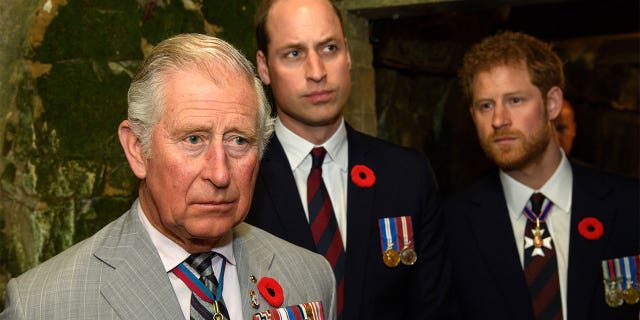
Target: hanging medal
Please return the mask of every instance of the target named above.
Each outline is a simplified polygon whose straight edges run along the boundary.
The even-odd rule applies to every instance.
[[[395,220],[390,218],[383,218],[379,220],[379,227],[381,238],[381,242],[382,256],[384,264],[389,267],[396,267],[400,262],[400,255],[398,252],[398,241],[396,241],[397,235],[397,225]]]
[[[401,262],[405,265],[409,266],[414,264],[417,260],[417,255],[414,248],[413,238],[412,221],[410,216],[403,216],[399,218],[401,227],[400,231],[400,237],[402,238],[403,248],[400,254]]]
[[[623,300],[628,304],[637,304],[640,300],[640,292],[638,291],[637,276],[637,267],[636,261],[632,255],[628,257],[620,258],[621,262],[622,272],[622,289],[623,287],[622,296]]]
[[[524,213],[527,218],[531,221],[535,223],[535,227],[531,231],[533,238],[525,237],[525,249],[534,246],[534,248],[531,254],[533,256],[544,256],[543,246],[548,249],[552,249],[552,240],[550,234],[545,238],[543,238],[546,230],[542,229],[539,225],[544,222],[548,216],[553,204],[550,200],[546,199],[546,205],[540,214],[541,215],[537,215],[528,207],[524,207]]]
[[[222,288],[223,288],[226,260],[223,256],[222,266],[220,271],[217,290],[215,294],[205,286],[203,282],[198,279],[188,268],[181,264],[171,270],[190,290],[202,300],[211,304],[212,304],[213,318],[215,320],[226,320],[220,309],[219,304],[222,297]]]
[[[619,264],[615,260],[617,259],[610,259],[608,260],[604,260],[601,262],[603,271],[603,282],[605,293],[605,302],[611,307],[616,308],[620,306],[624,303],[622,296],[622,292],[620,282],[616,272],[616,264],[617,264],[619,269]]]

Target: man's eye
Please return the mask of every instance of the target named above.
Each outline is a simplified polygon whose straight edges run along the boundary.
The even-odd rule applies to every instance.
[[[489,102],[483,102],[485,103],[481,103],[478,105],[478,109],[481,111],[483,111],[490,110],[493,106],[493,104]]]
[[[186,138],[186,141],[191,144],[196,144],[200,142],[201,140],[201,138],[197,136],[193,135],[191,135]]]
[[[338,51],[337,50],[337,46],[333,44],[330,44],[325,47],[325,51],[330,52]]]
[[[300,54],[301,53],[297,50],[293,50],[289,52],[286,56],[291,58],[295,58],[299,56]]]
[[[522,101],[521,98],[517,97],[514,97],[510,100],[514,103],[520,103]]]
[[[242,145],[247,143],[247,140],[245,138],[241,137],[237,136],[239,137],[236,137],[232,140],[238,145]]]

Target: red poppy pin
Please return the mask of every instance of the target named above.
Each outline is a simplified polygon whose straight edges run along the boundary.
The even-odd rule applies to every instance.
[[[582,236],[586,239],[591,240],[596,240],[602,237],[604,230],[603,224],[597,219],[593,217],[586,217],[581,220],[578,225],[578,230],[581,236]]]
[[[376,180],[374,172],[368,167],[364,165],[354,165],[351,171],[351,178],[354,183],[358,186],[362,188],[369,188],[373,186]]]
[[[257,286],[260,293],[270,305],[277,308],[281,306],[284,300],[283,290],[281,286],[275,279],[267,277],[262,277],[258,282]]]

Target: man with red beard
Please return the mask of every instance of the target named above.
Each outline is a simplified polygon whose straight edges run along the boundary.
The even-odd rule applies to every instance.
[[[482,149],[498,168],[466,190],[448,201],[444,209],[450,258],[452,263],[454,289],[461,317],[468,319],[638,319],[637,273],[639,248],[638,226],[639,196],[638,182],[590,168],[567,157],[554,134],[552,121],[559,115],[563,102],[564,75],[561,61],[548,44],[522,33],[506,32],[484,39],[466,54],[459,74]]]

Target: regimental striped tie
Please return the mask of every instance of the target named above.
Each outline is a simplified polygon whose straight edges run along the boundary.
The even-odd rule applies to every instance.
[[[337,307],[338,319],[342,319],[344,284],[344,269],[346,257],[341,236],[330,198],[322,178],[322,164],[327,151],[322,147],[318,147],[311,150],[312,162],[312,167],[308,178],[307,193],[307,197],[310,225],[313,237],[318,253],[324,255],[331,265],[335,275],[337,287]]]
[[[555,244],[552,240],[545,223],[546,215],[540,211],[545,198],[541,193],[534,193],[531,197],[531,211],[537,216],[544,215],[539,224],[540,234],[537,241],[535,235],[537,226],[535,221],[528,220],[525,232],[525,243],[524,260],[525,268],[524,273],[529,288],[533,306],[535,318],[539,320],[546,319],[560,320],[563,318],[556,256],[555,251]],[[545,210],[548,214],[552,204],[549,204]]]
[[[214,252],[207,252],[205,253],[198,253],[190,255],[183,263],[184,264],[190,266],[200,274],[200,279],[213,294],[215,297],[218,286],[218,282],[213,271],[212,264],[212,260],[216,253]],[[191,298],[191,303],[190,320],[208,320],[213,319],[213,305],[210,303],[202,300],[197,295],[192,293]],[[225,318],[223,319],[230,319],[228,312],[223,299],[220,296],[220,301],[218,304],[220,311]],[[222,258],[224,263],[225,263],[224,258]]]

